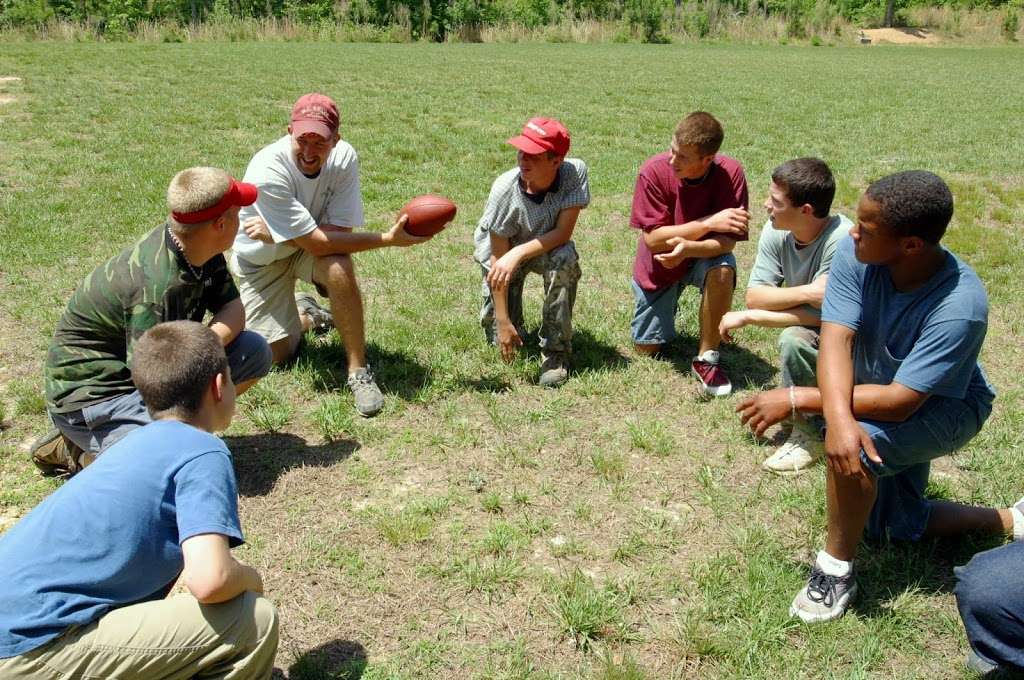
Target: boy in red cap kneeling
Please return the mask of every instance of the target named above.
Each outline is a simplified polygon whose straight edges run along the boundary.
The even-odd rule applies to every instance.
[[[580,159],[566,158],[570,145],[569,132],[559,121],[547,118],[532,118],[526,123],[521,134],[507,141],[518,150],[518,165],[494,180],[485,209],[474,235],[474,256],[483,270],[481,322],[488,340],[499,347],[503,360],[510,362],[523,342],[523,316],[522,293],[527,272],[537,273],[544,278],[544,302],[539,337],[542,359],[540,385],[557,388],[567,380],[572,333],[572,312],[581,271],[576,250],[571,238],[580,212],[590,201],[586,164]]]

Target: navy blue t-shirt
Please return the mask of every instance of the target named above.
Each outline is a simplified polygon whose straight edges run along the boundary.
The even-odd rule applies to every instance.
[[[846,237],[839,244],[832,263],[821,315],[822,321],[840,324],[856,331],[854,354],[854,384],[890,384],[895,382],[922,393],[970,401],[987,411],[995,395],[977,361],[987,329],[987,297],[982,283],[970,267],[947,250],[943,267],[925,284],[908,293],[895,289],[887,266],[863,264],[855,258],[853,238]]]
[[[237,491],[230,453],[218,437],[177,421],[159,421],[134,431],[112,446],[91,465],[52,494],[0,538],[0,658],[16,656],[42,646],[73,625],[85,625],[122,606],[164,597],[184,566],[180,542],[195,535],[213,533],[227,536],[233,548],[243,542],[237,510]]]

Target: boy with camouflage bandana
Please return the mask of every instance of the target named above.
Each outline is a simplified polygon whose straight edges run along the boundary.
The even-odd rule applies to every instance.
[[[590,201],[586,164],[581,159],[565,158],[570,146],[569,132],[558,120],[532,117],[525,125],[522,134],[506,141],[518,149],[518,165],[497,178],[492,186],[485,210],[474,235],[476,259],[483,271],[481,322],[490,343],[497,344],[505,361],[511,361],[522,342],[523,313],[522,292],[526,273],[533,272],[543,276],[545,295],[539,334],[542,359],[540,385],[557,388],[567,380],[572,331],[572,312],[581,271],[576,250],[571,238],[579,213]]]
[[[76,472],[94,459],[100,452],[132,430],[152,421],[138,392],[133,385],[129,364],[134,344],[150,327],[165,321],[184,320],[202,321],[207,311],[213,315],[209,325],[225,346],[232,375],[241,393],[268,372],[272,361],[268,345],[258,334],[244,331],[245,317],[240,297],[221,253],[232,245],[237,230],[239,207],[255,202],[257,188],[237,181],[220,168],[198,167],[179,172],[172,180],[166,194],[170,213],[166,222],[92,272],[76,290],[56,328],[44,368],[46,406],[55,427],[31,447],[32,461],[46,473]]]

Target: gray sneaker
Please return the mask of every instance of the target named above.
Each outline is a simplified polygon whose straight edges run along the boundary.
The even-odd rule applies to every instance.
[[[790,616],[796,616],[806,623],[814,623],[828,621],[842,616],[856,593],[855,572],[852,565],[848,575],[840,577],[826,574],[815,562],[806,586],[795,597],[789,610]]]
[[[568,371],[566,357],[562,354],[554,354],[543,357],[539,382],[541,386],[552,388],[557,388],[564,384],[568,378]]]
[[[310,318],[312,322],[311,331],[316,335],[326,334],[334,328],[333,318],[330,311],[321,305],[314,296],[306,293],[298,293],[295,297],[296,306],[300,314],[304,315]]]
[[[356,411],[363,417],[372,417],[379,413],[384,404],[384,397],[375,382],[373,374],[366,368],[360,368],[348,377],[347,383],[354,395]]]

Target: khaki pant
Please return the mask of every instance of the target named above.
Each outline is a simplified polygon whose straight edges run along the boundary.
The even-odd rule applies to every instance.
[[[247,592],[227,602],[213,605],[202,605],[189,595],[178,595],[165,599],[115,609],[90,625],[72,628],[55,640],[19,656],[0,660],[0,678],[7,680],[25,679],[42,680],[132,680],[174,680],[190,678],[207,678],[252,680],[270,678],[278,641],[278,623],[276,611],[269,601],[252,592]]]

